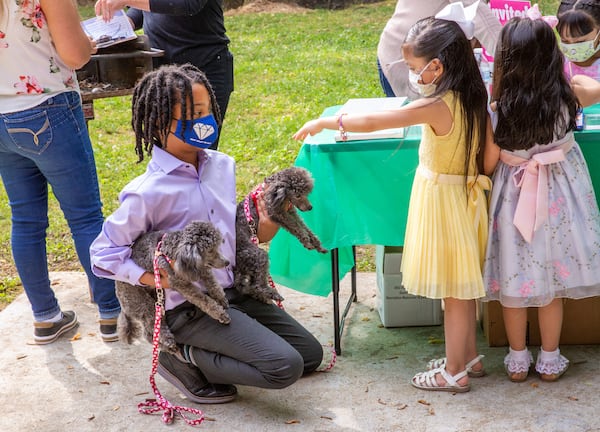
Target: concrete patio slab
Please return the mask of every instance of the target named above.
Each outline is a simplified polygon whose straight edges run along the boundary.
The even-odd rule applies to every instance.
[[[238,386],[239,396],[235,402],[223,405],[194,405],[158,375],[156,379],[159,390],[173,404],[202,409],[206,420],[197,429],[209,431],[351,431],[408,431],[412,432],[473,431],[589,432],[600,431],[600,417],[596,414],[600,403],[600,346],[562,346],[562,353],[571,360],[571,369],[557,383],[546,383],[533,376],[523,383],[510,383],[506,377],[502,363],[506,348],[488,347],[481,333],[478,341],[488,376],[472,380],[472,391],[464,394],[426,392],[415,389],[408,383],[413,374],[422,370],[428,359],[444,355],[443,327],[382,328],[376,306],[375,273],[358,273],[358,302],[351,308],[342,342],[342,353],[332,371],[310,375],[284,390],[267,390]],[[149,381],[151,348],[149,344],[103,343],[99,337],[96,309],[89,301],[85,274],[77,272],[58,272],[51,275],[62,308],[76,310],[80,326],[53,344],[41,346],[27,344],[32,340],[32,320],[29,304],[25,296],[20,296],[0,314],[0,406],[4,407],[0,421],[0,432],[42,431],[47,432],[79,431],[152,431],[167,430],[159,414],[144,415],[137,412],[137,404],[153,396]],[[312,296],[280,287],[286,309],[309,328],[324,343],[333,343],[332,299]],[[191,428],[177,417],[171,427],[181,431]],[[342,280],[342,300],[349,291],[349,279]]]

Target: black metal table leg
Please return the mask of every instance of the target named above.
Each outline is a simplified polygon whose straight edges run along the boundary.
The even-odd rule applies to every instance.
[[[351,294],[347,302],[343,313],[340,320],[339,295],[340,288],[339,271],[339,254],[337,248],[331,249],[332,269],[332,283],[333,303],[334,325],[334,347],[336,354],[341,355],[341,342],[342,334],[344,329],[345,319],[352,303],[357,301],[356,274],[356,266],[355,264],[351,270],[351,283],[352,287]],[[355,257],[355,246],[352,247],[354,259]]]
[[[339,256],[337,248],[331,249],[332,273],[332,282],[333,304],[334,326],[334,348],[337,355],[341,354],[341,337],[339,317],[339,270],[338,272],[339,264]]]

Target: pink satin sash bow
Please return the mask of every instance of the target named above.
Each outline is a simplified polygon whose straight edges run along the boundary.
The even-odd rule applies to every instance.
[[[513,223],[526,241],[530,244],[534,232],[545,223],[548,217],[548,178],[547,165],[565,160],[565,154],[572,148],[574,141],[571,140],[549,151],[533,155],[530,159],[525,159],[504,151],[500,155],[500,160],[508,165],[518,167],[517,171],[513,174],[514,185],[521,189],[519,195],[514,217]]]

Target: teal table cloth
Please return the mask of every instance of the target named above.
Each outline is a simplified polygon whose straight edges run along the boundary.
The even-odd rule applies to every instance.
[[[324,247],[328,249],[338,248],[339,254],[338,272],[340,280],[354,265],[352,246],[377,244],[393,246],[403,246],[408,206],[413,179],[418,163],[418,150],[421,134],[421,126],[411,126],[403,139],[382,139],[366,141],[335,142],[335,130],[326,130],[304,141],[294,165],[306,168],[313,176],[315,185],[310,197],[313,209],[301,214],[305,222],[321,240]],[[271,242],[269,250],[271,275],[277,283],[301,292],[327,297],[332,291],[332,264],[330,255],[304,249],[298,240],[282,229]],[[600,130],[586,130],[576,133],[576,139],[582,149],[591,173],[597,199],[600,198]],[[600,120],[600,104],[583,110],[592,119],[596,114]],[[341,106],[326,108],[322,116],[334,115]]]

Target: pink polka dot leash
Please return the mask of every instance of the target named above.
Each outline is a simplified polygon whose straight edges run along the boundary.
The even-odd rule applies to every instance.
[[[155,320],[153,332],[152,366],[149,380],[156,399],[148,399],[144,402],[139,403],[137,407],[139,412],[143,414],[152,414],[162,410],[162,421],[166,424],[170,424],[173,422],[175,413],[179,414],[184,421],[190,426],[200,425],[204,420],[204,415],[201,410],[193,408],[172,405],[159,391],[155,381],[155,377],[158,365],[159,343],[160,330],[162,317],[164,316],[164,291],[161,285],[160,278],[159,265],[158,260],[162,256],[170,263],[172,262],[165,254],[160,251],[162,240],[158,243],[155,253],[153,262],[155,286],[157,295],[157,299],[155,305]],[[186,417],[185,413],[190,413],[198,416],[195,419]]]

